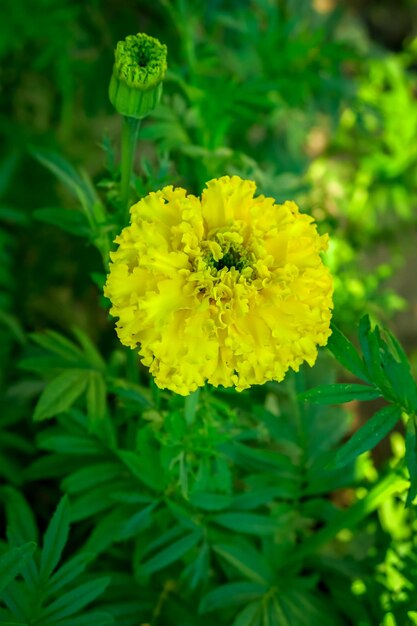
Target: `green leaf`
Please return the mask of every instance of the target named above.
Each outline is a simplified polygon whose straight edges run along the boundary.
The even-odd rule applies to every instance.
[[[92,602],[101,595],[110,583],[110,577],[102,577],[86,582],[66,593],[62,595],[48,606],[42,613],[40,622],[44,621],[59,620],[70,616],[79,611]]]
[[[46,581],[55,568],[59,561],[64,547],[68,538],[70,523],[69,503],[66,495],[61,500],[56,509],[49,524],[44,536],[43,547],[40,564],[40,575],[42,580]]]
[[[365,367],[355,347],[333,323],[331,326],[332,333],[328,341],[327,346],[339,362],[349,371],[362,380],[368,381],[368,378]]]
[[[46,386],[39,399],[34,412],[34,419],[38,421],[52,417],[69,409],[80,395],[84,392],[87,384],[87,378],[85,370],[73,369],[68,369],[54,379]]]
[[[30,338],[44,349],[53,353],[61,357],[70,362],[73,361],[77,361],[83,358],[83,353],[75,344],[59,333],[50,330],[40,333],[31,333]]]
[[[44,208],[33,211],[33,216],[39,220],[58,227],[66,232],[77,236],[86,237],[90,237],[91,230],[88,222],[84,214],[74,210],[51,208]]]
[[[368,315],[366,315],[360,320],[359,331],[359,338],[364,357],[365,364],[371,381],[382,391],[387,399],[392,399],[392,389],[391,389],[381,365],[381,347],[378,341],[376,331],[371,329],[371,323]]]
[[[265,586],[274,577],[268,565],[260,554],[248,543],[245,546],[228,544],[217,544],[213,545],[214,551],[218,554],[248,579],[254,582]]]
[[[411,505],[417,494],[417,431],[416,416],[411,414],[407,424],[405,441],[406,447],[405,458],[410,478],[410,486],[407,497],[406,504],[407,507]]]
[[[329,463],[329,467],[342,467],[348,464],[361,454],[366,451],[373,449],[392,429],[401,417],[401,408],[396,405],[390,405],[381,409],[358,430],[337,452],[333,460]]]
[[[64,491],[70,494],[76,494],[91,489],[98,485],[109,481],[120,476],[123,471],[123,468],[121,464],[116,462],[104,462],[100,463],[90,463],[86,466],[66,476],[66,477],[62,482],[62,487]]]
[[[25,499],[19,492],[11,487],[5,487],[4,491],[6,498],[6,516],[10,534],[14,543],[19,545],[28,542],[33,542],[38,543],[38,531],[33,513]]]
[[[94,555],[89,552],[82,552],[68,560],[50,577],[47,588],[47,595],[55,595],[64,587],[80,576],[84,571],[89,562],[93,559]]]
[[[154,502],[143,509],[138,511],[128,518],[123,520],[118,529],[117,538],[120,540],[125,540],[134,537],[142,530],[150,525],[151,519],[151,514],[159,502]]]
[[[75,435],[67,435],[63,434],[51,435],[48,434],[39,438],[39,446],[44,449],[75,456],[94,455],[92,456],[102,455],[106,452],[105,448],[100,443],[100,442],[91,438]]]
[[[97,372],[90,372],[88,376],[88,382],[86,398],[87,398],[87,411],[88,415],[91,420],[103,420],[106,414],[107,404],[106,405],[107,395],[105,382],[101,373]]]
[[[131,472],[138,480],[152,489],[161,492],[164,488],[164,477],[154,450],[150,450],[148,446],[144,446],[139,452],[135,452],[128,450],[118,450],[117,453],[122,462],[128,467]]]
[[[94,368],[100,371],[105,372],[106,368],[106,364],[102,356],[88,336],[79,328],[74,327],[72,331],[77,338],[79,343],[82,347],[87,360],[90,365]]]
[[[0,557],[0,592],[21,572],[22,566],[33,554],[36,548],[36,543],[32,542],[28,542],[22,546],[9,549],[7,552]]]
[[[87,612],[85,614],[65,620],[59,621],[59,626],[110,626],[115,623],[113,617],[107,613],[99,612]]]
[[[262,606],[260,602],[257,601],[247,605],[238,615],[231,626],[261,626],[261,621]],[[283,626],[287,626],[285,623]]]
[[[282,519],[281,523],[276,519],[262,515],[247,513],[231,513],[223,513],[212,517],[212,521],[224,527],[234,531],[238,528],[240,533],[245,533],[259,535],[270,535],[276,532],[282,525]]]
[[[232,502],[232,499],[230,495],[221,494],[204,492],[195,492],[190,495],[190,500],[191,504],[197,508],[207,511],[214,511],[229,508]]]
[[[244,604],[257,599],[267,592],[267,586],[258,583],[246,582],[232,582],[220,586],[206,594],[201,600],[199,610],[203,613],[218,610]]]
[[[94,190],[80,174],[75,170],[71,164],[58,154],[46,149],[35,148],[31,151],[33,156],[56,176],[77,198],[86,213],[87,219],[91,216],[93,211],[93,207],[98,199]]]
[[[202,538],[202,533],[200,529],[176,541],[141,565],[139,570],[142,575],[149,575],[164,568],[178,560],[191,550]]]
[[[356,400],[364,401],[368,400],[372,400],[382,396],[381,392],[377,389],[368,385],[347,383],[336,383],[334,384],[322,385],[308,391],[304,392],[298,396],[299,400],[304,400],[318,404],[340,404]]]

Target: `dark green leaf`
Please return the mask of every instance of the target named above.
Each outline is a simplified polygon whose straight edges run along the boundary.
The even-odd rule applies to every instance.
[[[22,566],[26,561],[26,560],[32,556],[36,548],[36,544],[34,542],[30,542],[19,547],[15,547],[10,549],[0,557],[0,593],[21,571]]]
[[[87,220],[83,214],[78,211],[65,209],[49,208],[42,209],[38,209],[33,212],[34,217],[39,220],[58,227],[71,234],[83,237],[88,237],[90,234],[90,227]]]
[[[235,582],[225,584],[207,593],[202,599],[200,605],[200,611],[204,613],[216,610],[219,610],[242,604],[245,604],[258,598],[267,592],[267,586],[258,583],[246,582]]]
[[[176,541],[144,563],[140,565],[140,573],[144,575],[148,575],[160,570],[175,562],[189,552],[202,538],[202,532],[198,530]]]
[[[212,521],[224,527],[234,531],[239,528],[239,532],[257,535],[269,535],[274,533],[282,526],[277,519],[274,519],[266,516],[249,513],[239,513],[223,513],[212,517]]]
[[[38,531],[33,513],[28,504],[19,491],[7,486],[4,490],[6,497],[6,516],[10,534],[13,539],[13,543],[19,545],[28,542],[38,542]]]
[[[342,467],[348,464],[361,454],[366,451],[373,449],[392,429],[401,417],[401,408],[396,405],[390,405],[381,409],[370,419],[350,438],[348,442],[339,449],[334,458],[329,465],[331,467]]]
[[[38,421],[54,416],[69,409],[76,400],[85,390],[87,383],[86,371],[77,369],[68,369],[50,382],[43,391],[36,406],[34,414],[34,419]]]
[[[265,586],[272,578],[272,573],[269,567],[261,555],[249,544],[244,547],[240,545],[224,544],[215,544],[213,547],[214,551],[218,554],[248,579],[254,582]]]
[[[59,622],[59,626],[110,626],[115,623],[113,617],[107,613],[99,612],[87,612],[85,614],[60,621]]]
[[[43,581],[47,580],[55,568],[58,563],[67,540],[69,532],[70,520],[69,505],[67,496],[63,496],[49,524],[44,536],[43,548],[41,556],[40,569],[40,576]]]
[[[91,489],[98,485],[118,477],[123,472],[123,468],[120,463],[112,462],[104,462],[100,463],[89,463],[87,467],[83,467],[75,472],[70,474],[63,480],[62,485],[63,490],[70,494],[76,494]]]
[[[212,511],[221,510],[230,507],[232,500],[231,496],[223,494],[212,493],[202,492],[196,492],[191,494],[190,495],[190,502],[197,508],[208,511]]]
[[[91,420],[100,420],[104,419],[106,412],[106,386],[102,374],[98,372],[89,372],[86,399],[87,397],[87,409],[88,415]]]
[[[53,574],[49,580],[47,590],[48,595],[55,595],[64,587],[80,576],[84,571],[89,562],[91,561],[94,555],[88,552],[84,552],[77,555],[68,560]]]
[[[78,612],[93,601],[104,592],[110,582],[110,577],[101,577],[87,582],[80,585],[68,592],[61,595],[58,599],[53,602],[43,611],[40,622],[61,619],[68,617]]]
[[[233,626],[261,626],[262,604],[258,601],[252,603],[247,605],[238,615],[232,625]],[[287,624],[283,624],[283,626],[287,626]]]
[[[163,475],[158,462],[155,452],[144,446],[139,452],[135,452],[128,450],[119,450],[117,453],[119,457],[137,479],[152,489],[159,491],[162,491],[164,487]]]

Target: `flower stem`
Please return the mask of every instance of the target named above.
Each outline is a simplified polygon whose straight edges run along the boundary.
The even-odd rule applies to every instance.
[[[125,217],[125,222],[128,223],[129,219],[129,206],[130,186],[132,174],[136,142],[140,124],[140,119],[124,116],[123,117],[121,153],[121,198],[122,210]]]

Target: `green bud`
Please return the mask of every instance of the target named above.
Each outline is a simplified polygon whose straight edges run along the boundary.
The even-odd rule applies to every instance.
[[[125,116],[140,119],[149,114],[158,104],[162,93],[162,83],[167,67],[166,58],[168,49],[156,39],[140,32],[140,34],[127,36],[125,40],[118,42],[115,52],[115,61],[109,88],[109,97],[112,104],[119,113]]]

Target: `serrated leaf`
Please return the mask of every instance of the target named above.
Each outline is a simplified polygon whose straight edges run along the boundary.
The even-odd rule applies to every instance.
[[[186,554],[201,540],[202,536],[201,530],[198,530],[181,538],[157,554],[141,565],[139,570],[142,575],[149,575],[164,568],[178,560]]]
[[[206,594],[201,600],[199,609],[203,614],[211,611],[220,610],[249,602],[260,598],[267,590],[266,586],[258,583],[246,582],[232,582],[220,586]]]
[[[50,577],[47,588],[47,595],[55,595],[64,587],[80,576],[84,571],[89,562],[93,559],[94,555],[89,552],[82,552],[68,560]]]
[[[11,548],[4,554],[0,558],[0,593],[21,571],[22,567],[25,563],[33,554],[36,548],[36,543],[32,542],[28,542],[22,546]]]
[[[401,408],[396,405],[390,405],[381,409],[370,419],[339,449],[334,458],[329,464],[329,467],[342,467],[348,464],[361,454],[374,448],[394,427],[401,417]]]
[[[381,392],[377,388],[362,384],[344,383],[333,383],[335,384],[322,385],[308,391],[304,392],[297,397],[302,400],[318,404],[341,404],[355,400],[364,401],[376,399],[382,396]]]
[[[101,577],[87,582],[80,585],[68,592],[63,594],[46,608],[44,610],[39,621],[61,620],[70,616],[76,613],[92,602],[104,592],[110,582],[110,577]]]
[[[70,523],[69,501],[66,495],[61,500],[56,509],[49,524],[44,536],[43,547],[41,555],[40,568],[40,575],[42,580],[46,581],[55,568],[59,561],[64,547],[68,538]]]
[[[87,384],[87,379],[85,370],[73,369],[67,369],[49,383],[42,393],[35,408],[34,416],[34,420],[38,421],[52,417],[61,413],[69,409],[84,391]]]
[[[331,326],[332,333],[328,341],[327,346],[339,362],[349,371],[359,378],[366,381],[368,380],[365,367],[355,347],[333,323]]]
[[[224,513],[213,516],[212,521],[224,527],[234,531],[239,528],[239,533],[244,533],[257,535],[261,536],[266,535],[270,535],[276,532],[282,525],[283,520],[281,517],[281,525],[278,520],[264,515],[255,514],[251,513],[231,512],[229,513]]]
[[[417,495],[417,433],[416,416],[411,415],[407,424],[405,442],[406,447],[405,458],[410,478],[410,487],[407,495],[406,506],[410,506]]]
[[[248,579],[258,584],[265,585],[271,580],[273,576],[269,566],[261,555],[249,544],[244,547],[239,545],[219,544],[213,545],[214,551],[218,554]]]

